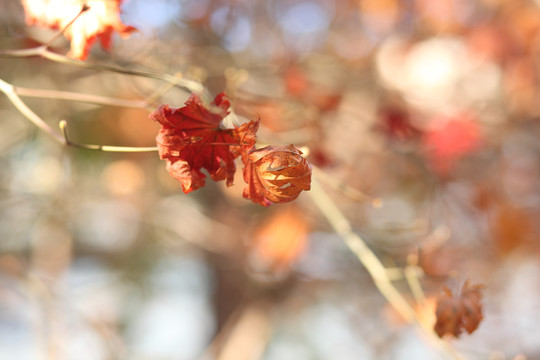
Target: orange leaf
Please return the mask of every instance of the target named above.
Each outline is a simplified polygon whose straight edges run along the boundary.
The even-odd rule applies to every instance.
[[[122,0],[21,0],[25,11],[27,24],[43,26],[58,29],[63,29],[78,16],[85,5],[89,8],[75,20],[73,24],[66,29],[64,34],[71,42],[71,50],[68,55],[74,58],[82,60],[86,59],[92,45],[99,39],[104,49],[109,50],[112,36],[114,31],[118,32],[122,37],[126,37],[136,29],[131,26],[124,25],[120,18],[120,7]]]
[[[460,295],[455,297],[447,287],[443,289],[444,293],[437,298],[436,316],[437,320],[433,330],[442,338],[446,333],[458,338],[464,328],[469,334],[476,330],[483,317],[482,313],[481,294],[482,285],[476,285],[470,286],[467,280],[462,287]]]
[[[252,150],[243,159],[245,165],[244,170],[244,179],[248,185],[244,190],[243,194],[244,198],[249,199],[264,206],[268,206],[273,203],[284,203],[289,202],[297,198],[302,190],[310,190],[311,176],[312,171],[311,166],[301,155],[302,153],[292,145],[287,146],[269,146],[256,150]]]

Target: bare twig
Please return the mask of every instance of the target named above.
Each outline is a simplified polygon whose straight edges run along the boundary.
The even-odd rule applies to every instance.
[[[157,147],[131,147],[115,146],[103,145],[85,144],[81,144],[75,143],[69,140],[66,127],[67,127],[67,121],[63,120],[59,122],[59,126],[62,132],[64,140],[66,145],[82,149],[99,151],[108,152],[153,152],[158,150]]]

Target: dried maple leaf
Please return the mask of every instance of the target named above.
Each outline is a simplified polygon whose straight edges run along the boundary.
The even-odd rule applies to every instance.
[[[235,128],[234,133],[237,139],[237,142],[241,145],[240,149],[231,149],[240,153],[240,155],[249,151],[253,148],[256,142],[256,133],[258,129],[260,120],[259,119],[253,120],[245,123]]]
[[[312,171],[311,166],[301,155],[302,153],[292,145],[288,146],[269,146],[256,150],[252,150],[242,159],[245,165],[244,170],[244,179],[248,185],[243,192],[244,198],[249,199],[264,206],[268,206],[273,203],[282,203],[289,202],[297,198],[302,190],[310,190],[311,176]]]
[[[166,168],[170,175],[182,184],[183,191],[187,193],[191,191],[196,190],[205,185],[205,176],[200,170],[196,169],[192,169],[186,161],[180,159],[172,160],[167,158],[167,163]]]
[[[443,289],[444,293],[437,298],[436,315],[437,320],[433,330],[442,338],[446,333],[458,338],[464,328],[469,334],[476,330],[480,322],[483,318],[481,301],[482,295],[481,293],[482,285],[469,285],[469,281],[466,281],[463,286],[459,295],[454,296],[448,288]]]
[[[71,40],[71,49],[68,55],[74,58],[83,60],[87,58],[91,46],[99,39],[104,49],[109,50],[111,42],[111,38],[114,30],[124,37],[137,30],[133,27],[124,25],[120,18],[120,7],[122,0],[21,0],[25,11],[27,24],[44,26],[56,29],[65,29],[69,23],[76,19],[64,32],[65,36]],[[89,8],[77,18],[84,5]]]
[[[228,186],[232,185],[233,180],[236,169],[235,158],[241,155],[241,149],[245,146],[253,147],[255,140],[255,133],[258,127],[258,120],[248,122],[236,128],[230,129],[223,129],[221,125],[224,118],[229,112],[230,102],[224,94],[220,92],[210,107],[205,106],[198,95],[192,94],[183,108],[171,108],[167,105],[163,105],[151,114],[150,118],[160,123],[161,127],[157,139],[158,150],[161,158],[167,160],[167,168],[171,175],[182,183],[183,191],[187,193],[205,185],[205,175],[201,172],[202,168],[206,169],[214,181],[226,180]]]

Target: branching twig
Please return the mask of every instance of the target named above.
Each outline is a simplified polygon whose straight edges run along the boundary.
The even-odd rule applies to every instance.
[[[46,133],[59,143],[64,144],[64,139],[61,135],[57,133],[46,123],[25,104],[20,98],[14,90],[14,87],[10,84],[0,79],[0,91],[4,93],[8,98],[21,113],[36,126],[40,129]]]
[[[49,135],[56,141],[61,144],[89,150],[93,150],[109,152],[150,152],[157,151],[157,147],[126,147],[102,145],[77,144],[69,140],[66,129],[67,122],[63,120],[59,123],[61,134],[60,134],[55,131],[23,102],[15,91],[15,88],[10,84],[0,79],[0,89],[23,115],[37,127]]]
[[[374,253],[366,244],[361,237],[354,232],[349,222],[321,186],[316,178],[313,178],[310,194],[315,204],[331,225],[336,233],[342,238],[347,246],[356,256],[364,266],[372,278],[376,287],[390,304],[407,322],[419,325],[424,332],[428,335],[432,343],[454,359],[465,359],[457,351],[441,340],[435,335],[433,329],[429,328],[426,324],[419,320],[418,316],[414,310],[399,291],[395,287],[388,276],[388,272]],[[409,276],[414,275],[409,272]]]
[[[327,219],[338,235],[342,237],[346,244],[350,249],[359,259],[371,276],[375,284],[379,290],[388,301],[407,322],[413,322],[415,317],[414,311],[402,295],[392,284],[388,277],[386,269],[360,236],[353,232],[349,222],[326,193],[322,188],[316,179],[313,179],[310,193],[313,200],[321,212]]]
[[[41,57],[58,63],[80,67],[97,71],[106,71],[135,76],[157,79],[168,83],[172,85],[181,87],[191,92],[201,94],[205,94],[205,89],[203,85],[197,81],[191,80],[168,74],[165,74],[144,69],[130,69],[117,66],[110,64],[101,64],[84,61],[76,60],[49,50],[46,46],[40,46],[29,49],[9,50],[0,52],[0,57],[14,58],[35,57]]]

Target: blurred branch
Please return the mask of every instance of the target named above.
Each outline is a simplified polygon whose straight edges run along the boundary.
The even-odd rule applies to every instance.
[[[426,297],[419,280],[419,277],[423,275],[422,269],[412,263],[405,268],[404,272],[405,278],[408,284],[412,294],[416,301],[420,306],[424,306],[426,299]]]
[[[244,308],[235,320],[233,327],[229,329],[224,343],[219,350],[215,360],[243,360],[260,359],[262,356],[269,340],[272,329],[270,306],[267,302],[262,301],[250,304]]]
[[[315,204],[328,221],[335,231],[344,241],[347,246],[356,256],[364,266],[370,275],[376,287],[389,303],[407,322],[419,325],[422,330],[428,335],[432,343],[447,354],[454,359],[464,359],[458,352],[443,341],[434,333],[433,329],[419,319],[415,311],[393,284],[389,278],[387,270],[373,252],[367,245],[362,238],[353,231],[350,223],[321,186],[317,178],[313,178],[310,194]],[[409,282],[416,292],[416,285],[420,286],[419,282],[415,283]],[[416,276],[416,274],[409,272],[406,276]]]
[[[40,117],[35,113],[21,100],[16,91],[14,86],[0,79],[0,91],[3,92],[14,105],[24,116],[38,128],[46,133],[56,141],[61,144],[89,150],[95,150],[109,152],[150,152],[157,151],[157,147],[126,147],[102,145],[97,145],[79,144],[71,142],[68,138],[66,128],[67,122],[63,119],[60,124],[61,135],[55,131]]]
[[[156,101],[175,86],[168,83],[158,89],[151,95],[144,100],[134,100],[115,98],[91,94],[87,94],[64,91],[43,89],[25,88],[23,87],[13,86],[13,91],[19,95],[28,97],[41,98],[56,99],[81,102],[96,104],[132,108],[138,108],[152,111],[156,109],[151,104]],[[178,79],[182,77],[181,73],[173,75]]]
[[[64,139],[61,135],[57,133],[36,114],[22,101],[15,91],[12,85],[0,79],[0,89],[8,98],[21,113],[36,126],[50,136],[56,141],[62,144],[65,144]]]
[[[18,87],[12,87],[15,93],[21,96],[39,98],[67,100],[104,105],[134,108],[148,109],[149,105],[147,100],[129,100],[96,95],[53,90],[24,88],[16,86]]]
[[[320,185],[317,179],[313,179],[310,193],[313,200],[321,212],[327,219],[338,235],[342,237],[348,247],[358,258],[372,277],[376,286],[386,299],[407,322],[413,322],[415,317],[414,311],[402,295],[392,284],[388,277],[386,269],[360,236],[354,233],[349,222],[323,189]]]
[[[57,32],[53,38],[49,40],[46,44],[43,45],[43,47],[47,48],[49,47],[66,32],[67,29],[72,26],[75,21],[85,12],[89,10],[90,10],[90,8],[87,4],[83,4],[80,11],[79,12],[69,23]]]
[[[346,196],[353,200],[361,202],[370,202],[373,207],[379,207],[383,204],[381,199],[372,197],[346,184],[335,177],[329,174],[323,170],[313,165],[313,171],[316,177],[327,185],[334,189],[339,191]]]
[[[182,78],[177,75],[171,75],[144,69],[129,69],[110,64],[104,64],[92,63],[84,61],[76,60],[49,50],[46,45],[40,46],[28,49],[8,50],[0,52],[0,57],[10,58],[40,57],[63,64],[77,66],[93,70],[114,72],[126,75],[130,75],[156,79],[166,82],[174,86],[178,86],[194,93],[205,94],[206,90],[202,84],[196,81]]]

